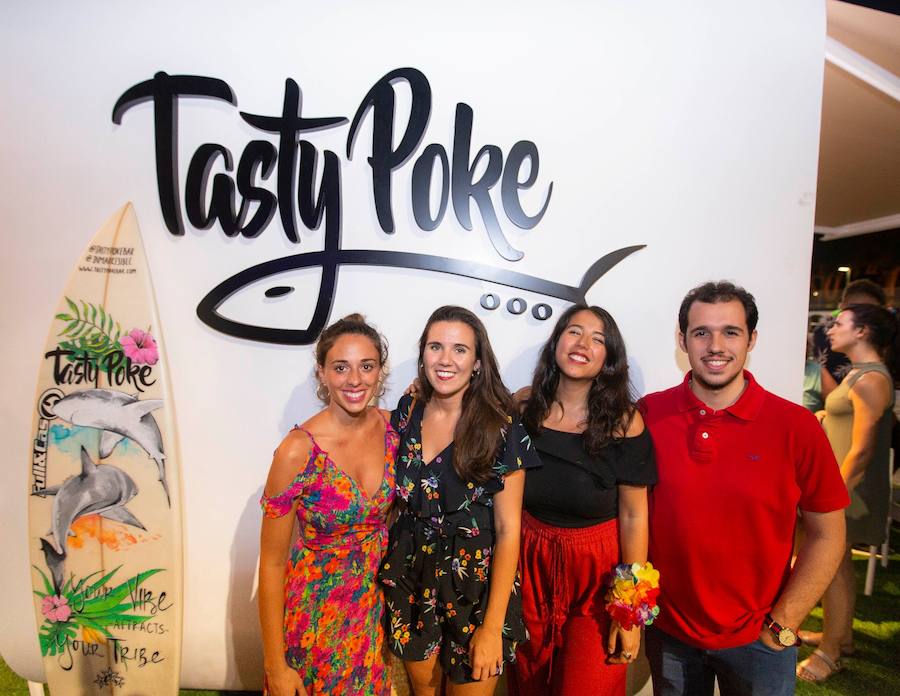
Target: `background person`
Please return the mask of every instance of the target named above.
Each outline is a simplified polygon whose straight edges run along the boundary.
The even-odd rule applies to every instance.
[[[826,399],[823,426],[840,466],[840,471],[852,499],[846,511],[847,530],[845,551],[837,572],[822,599],[824,621],[822,634],[801,633],[804,641],[820,647],[797,667],[797,675],[807,681],[820,682],[842,668],[841,657],[853,653],[852,622],[855,605],[855,579],[851,559],[851,549],[854,544],[879,545],[884,541],[891,483],[888,465],[893,424],[894,383],[888,363],[897,375],[898,336],[897,319],[888,309],[872,304],[852,304],[845,307],[827,332],[832,349],[847,356],[851,362],[851,369],[840,384]]]
[[[401,438],[396,480],[399,515],[391,529],[389,550],[378,575],[386,589],[388,646],[405,664],[414,692],[420,696],[440,693],[446,676],[449,694],[492,694],[505,662],[514,661],[516,645],[527,636],[522,620],[517,569],[525,468],[539,464],[523,427],[510,417],[514,405],[503,383],[483,324],[470,310],[447,305],[436,310],[428,320],[419,342],[419,379],[422,399],[404,395],[392,417]]]
[[[325,694],[388,696],[391,691],[382,625],[383,598],[375,576],[387,542],[386,514],[394,496],[394,461],[399,439],[382,412],[370,406],[381,384],[388,351],[380,335],[357,313],[340,320],[323,331],[315,347],[318,394],[328,405],[299,427],[295,426],[276,450],[261,502],[264,512],[260,546],[259,601],[267,692],[273,696]],[[296,518],[300,533],[295,545],[290,546]]]
[[[521,554],[523,613],[531,639],[518,647],[518,658],[508,680],[511,696],[564,695],[625,694],[626,666],[638,656],[641,624],[624,627],[607,614],[605,594],[618,562],[644,564],[647,558],[648,521],[647,486],[656,481],[652,442],[632,399],[624,341],[612,316],[601,308],[575,304],[560,317],[540,355],[522,418],[544,465],[526,476]]]
[[[832,347],[827,335],[827,331],[831,321],[816,327],[813,333],[813,340],[816,358],[822,366],[822,397],[824,398],[839,385],[851,368],[851,362],[847,356]],[[886,303],[886,296],[884,290],[876,283],[868,279],[859,279],[849,283],[844,289],[839,307],[841,309],[851,304],[872,304],[884,307]]]

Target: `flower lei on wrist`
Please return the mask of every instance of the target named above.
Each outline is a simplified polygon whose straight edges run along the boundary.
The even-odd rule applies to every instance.
[[[656,601],[659,591],[659,571],[653,568],[651,562],[643,564],[620,564],[615,567],[606,596],[606,610],[623,629],[628,630],[635,626],[650,626],[660,611]]]

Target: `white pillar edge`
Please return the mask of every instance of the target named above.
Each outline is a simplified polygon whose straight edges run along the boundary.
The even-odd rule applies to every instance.
[[[900,77],[827,35],[825,47],[825,57],[827,61],[847,72],[895,100],[900,102]]]

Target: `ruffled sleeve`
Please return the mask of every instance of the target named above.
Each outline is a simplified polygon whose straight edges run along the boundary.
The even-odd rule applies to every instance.
[[[607,460],[615,475],[617,482],[628,485],[654,485],[657,481],[657,472],[652,437],[646,428],[642,433],[634,437],[624,438],[616,443],[618,456],[608,458]]]
[[[510,417],[510,425],[504,430],[504,443],[493,468],[496,476],[500,478],[520,469],[527,469],[539,467],[542,463],[529,435],[518,417]]]
[[[303,472],[295,478],[285,490],[272,496],[267,496],[263,494],[260,499],[260,505],[263,511],[264,516],[270,518],[276,518],[281,517],[290,512],[295,499],[303,494]]]

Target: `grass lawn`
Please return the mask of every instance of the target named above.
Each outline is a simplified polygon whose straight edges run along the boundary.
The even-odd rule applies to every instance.
[[[799,680],[796,693],[801,696],[875,696],[900,694],[900,665],[897,660],[900,655],[900,555],[894,554],[888,568],[877,567],[873,596],[867,598],[861,594],[866,570],[866,560],[860,557],[854,560],[859,593],[854,622],[856,657],[844,659],[845,669],[821,685],[809,684]],[[0,696],[28,696],[27,684],[9,669],[0,658]],[[239,692],[182,690],[179,696],[256,696],[260,692]],[[802,628],[809,630],[821,630],[821,609],[817,607]],[[811,648],[802,648],[800,654],[801,660],[811,652]]]
[[[810,684],[799,680],[796,693],[803,696],[863,695],[867,696],[900,695],[900,665],[897,660],[900,655],[900,555],[895,554],[890,557],[889,567],[885,569],[877,565],[873,595],[868,597],[862,595],[867,559],[860,557],[854,558],[858,592],[854,624],[855,656],[843,659],[844,669],[821,684]],[[818,606],[804,624],[803,629],[820,631],[822,626],[822,611]],[[800,648],[800,660],[812,653],[812,648]]]

